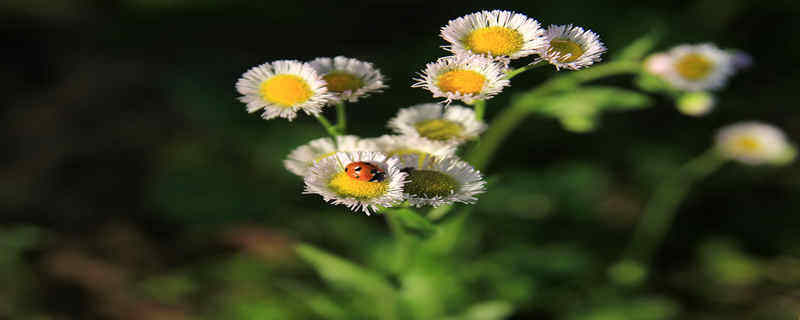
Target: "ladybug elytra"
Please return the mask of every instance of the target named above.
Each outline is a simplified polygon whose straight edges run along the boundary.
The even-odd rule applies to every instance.
[[[345,171],[351,178],[363,181],[370,182],[382,182],[385,178],[385,171],[377,166],[373,164],[366,162],[360,162],[353,162],[349,164],[345,167]]]

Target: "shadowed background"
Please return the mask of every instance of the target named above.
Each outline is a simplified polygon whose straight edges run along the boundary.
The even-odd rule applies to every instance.
[[[796,165],[777,168],[730,165],[695,186],[655,260],[653,275],[645,288],[620,292],[605,283],[604,268],[619,255],[653,186],[685,161],[709,148],[716,127],[742,120],[760,120],[781,126],[792,140],[800,142],[800,113],[796,112],[796,79],[800,4],[792,1],[475,1],[446,2],[398,1],[306,3],[202,0],[48,1],[10,0],[0,4],[3,43],[1,127],[5,151],[0,162],[0,284],[0,318],[36,319],[241,319],[334,318],[302,303],[305,293],[327,289],[310,267],[295,258],[290,248],[297,241],[309,242],[367,265],[380,264],[373,255],[390,237],[384,220],[325,205],[317,195],[302,195],[302,180],[283,169],[282,160],[295,147],[326,134],[313,118],[302,115],[292,122],[263,120],[236,101],[235,80],[250,67],[269,61],[342,55],[372,62],[389,78],[389,90],[349,106],[350,132],[369,137],[386,133],[385,123],[400,108],[433,100],[427,91],[410,88],[411,79],[427,63],[445,54],[437,31],[451,19],[483,9],[517,10],[546,25],[573,23],[596,31],[612,53],[650,31],[660,32],[659,51],[681,43],[713,42],[724,48],[738,48],[753,55],[755,66],[737,75],[718,95],[717,110],[702,119],[680,115],[668,98],[659,95],[650,109],[604,115],[596,131],[582,134],[567,132],[553,119],[532,117],[504,144],[488,173],[503,177],[481,199],[471,219],[474,254],[493,258],[496,277],[463,289],[463,301],[501,297],[514,302],[513,319],[725,319],[794,319],[800,310],[800,168]],[[539,84],[556,71],[541,68],[515,78],[510,89],[488,103],[488,119],[515,93]],[[631,77],[616,77],[602,82],[631,88]],[[515,269],[526,278],[503,277],[507,269]]]

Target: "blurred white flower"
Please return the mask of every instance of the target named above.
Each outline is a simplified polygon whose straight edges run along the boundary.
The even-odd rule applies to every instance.
[[[753,122],[745,122],[729,125],[720,129],[716,137],[716,149],[724,156],[748,164],[754,165],[763,164],[784,164],[793,161],[796,154],[796,150],[787,140],[783,132],[777,127],[764,123],[752,121]]]

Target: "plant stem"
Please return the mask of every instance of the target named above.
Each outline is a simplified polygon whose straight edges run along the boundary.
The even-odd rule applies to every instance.
[[[481,138],[481,143],[477,144],[467,155],[466,159],[479,170],[485,170],[500,145],[511,132],[533,111],[536,106],[529,103],[536,102],[549,95],[562,90],[570,90],[576,88],[582,83],[614,75],[637,72],[640,68],[640,63],[635,61],[619,61],[596,66],[586,69],[557,76],[521,96],[510,106],[504,109],[494,119],[486,132]]]
[[[540,62],[533,64],[529,64],[529,65],[512,70],[506,73],[505,79],[509,80],[518,75],[528,70],[530,70],[540,66],[543,66],[549,64],[545,61],[540,61]]]
[[[316,114],[315,116],[316,118],[325,129],[334,139],[335,142],[335,138],[340,135],[335,126],[331,125],[331,124],[324,116],[320,114]]]
[[[337,121],[336,128],[340,134],[345,134],[347,130],[346,119],[346,109],[345,104],[344,102],[340,102],[336,107],[337,111]]]
[[[394,237],[395,262],[393,266],[395,272],[400,272],[407,263],[410,252],[409,239],[408,235],[404,229],[402,223],[398,219],[394,213],[395,210],[385,209],[381,212],[385,217],[388,225]]]
[[[712,149],[689,161],[659,184],[654,191],[652,197],[647,204],[635,231],[631,241],[624,254],[624,258],[636,260],[644,265],[648,265],[653,255],[662,242],[674,220],[680,203],[684,200],[693,184],[711,174],[723,165],[727,160],[720,156]]]
[[[477,169],[483,171],[485,170],[494,154],[500,146],[501,142],[528,116],[529,112],[517,106],[520,105],[513,105],[501,111],[501,113],[494,118],[485,134],[480,139],[480,143],[476,144],[472,150],[467,154],[466,159],[470,163]]]
[[[485,114],[486,102],[485,100],[476,100],[473,105],[476,117],[476,120],[481,121],[483,121],[484,115]]]

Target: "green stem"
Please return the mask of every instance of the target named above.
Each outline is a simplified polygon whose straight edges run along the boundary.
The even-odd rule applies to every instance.
[[[486,132],[481,138],[481,143],[476,145],[467,155],[466,159],[479,170],[485,170],[494,154],[505,139],[529,114],[533,112],[536,106],[527,104],[531,101],[538,101],[545,97],[558,91],[574,89],[583,83],[609,76],[637,72],[640,68],[640,62],[634,61],[618,61],[592,67],[582,70],[559,75],[544,83],[535,89],[523,94],[522,99],[516,99],[517,102],[504,109],[494,119]],[[525,100],[525,104],[518,102]]]
[[[509,80],[518,75],[528,70],[534,69],[534,68],[546,65],[549,64],[545,61],[540,61],[540,62],[533,64],[529,64],[529,65],[512,70],[506,73],[505,79]]]
[[[473,105],[476,117],[476,120],[481,121],[483,121],[484,115],[485,114],[486,102],[485,100],[476,100]]]
[[[485,134],[480,139],[480,143],[475,145],[473,149],[466,156],[467,161],[473,165],[478,170],[484,171],[504,139],[528,116],[529,112],[518,105],[513,105],[503,110],[494,118]]]
[[[717,154],[716,150],[712,149],[691,160],[659,184],[654,191],[652,197],[647,204],[633,235],[632,239],[624,254],[624,258],[638,261],[646,266],[650,261],[653,255],[662,242],[666,234],[674,221],[678,207],[687,195],[692,185],[714,172],[724,164],[727,160]]]
[[[346,109],[345,104],[344,102],[340,102],[336,107],[337,111],[337,121],[336,128],[340,134],[345,134],[347,130],[346,117]]]
[[[448,204],[450,205],[445,205],[434,208],[429,211],[427,215],[427,218],[432,221],[436,221],[442,218],[452,209],[454,205],[452,204]]]
[[[316,114],[315,116],[316,118],[325,129],[334,139],[335,142],[335,138],[340,135],[335,126],[331,125],[331,124],[324,116],[320,114]]]
[[[385,209],[381,212],[385,217],[388,225],[394,237],[395,255],[395,262],[393,266],[394,271],[399,272],[404,268],[410,254],[409,236],[404,229],[401,220],[400,222],[394,213],[394,210],[389,209]]]

